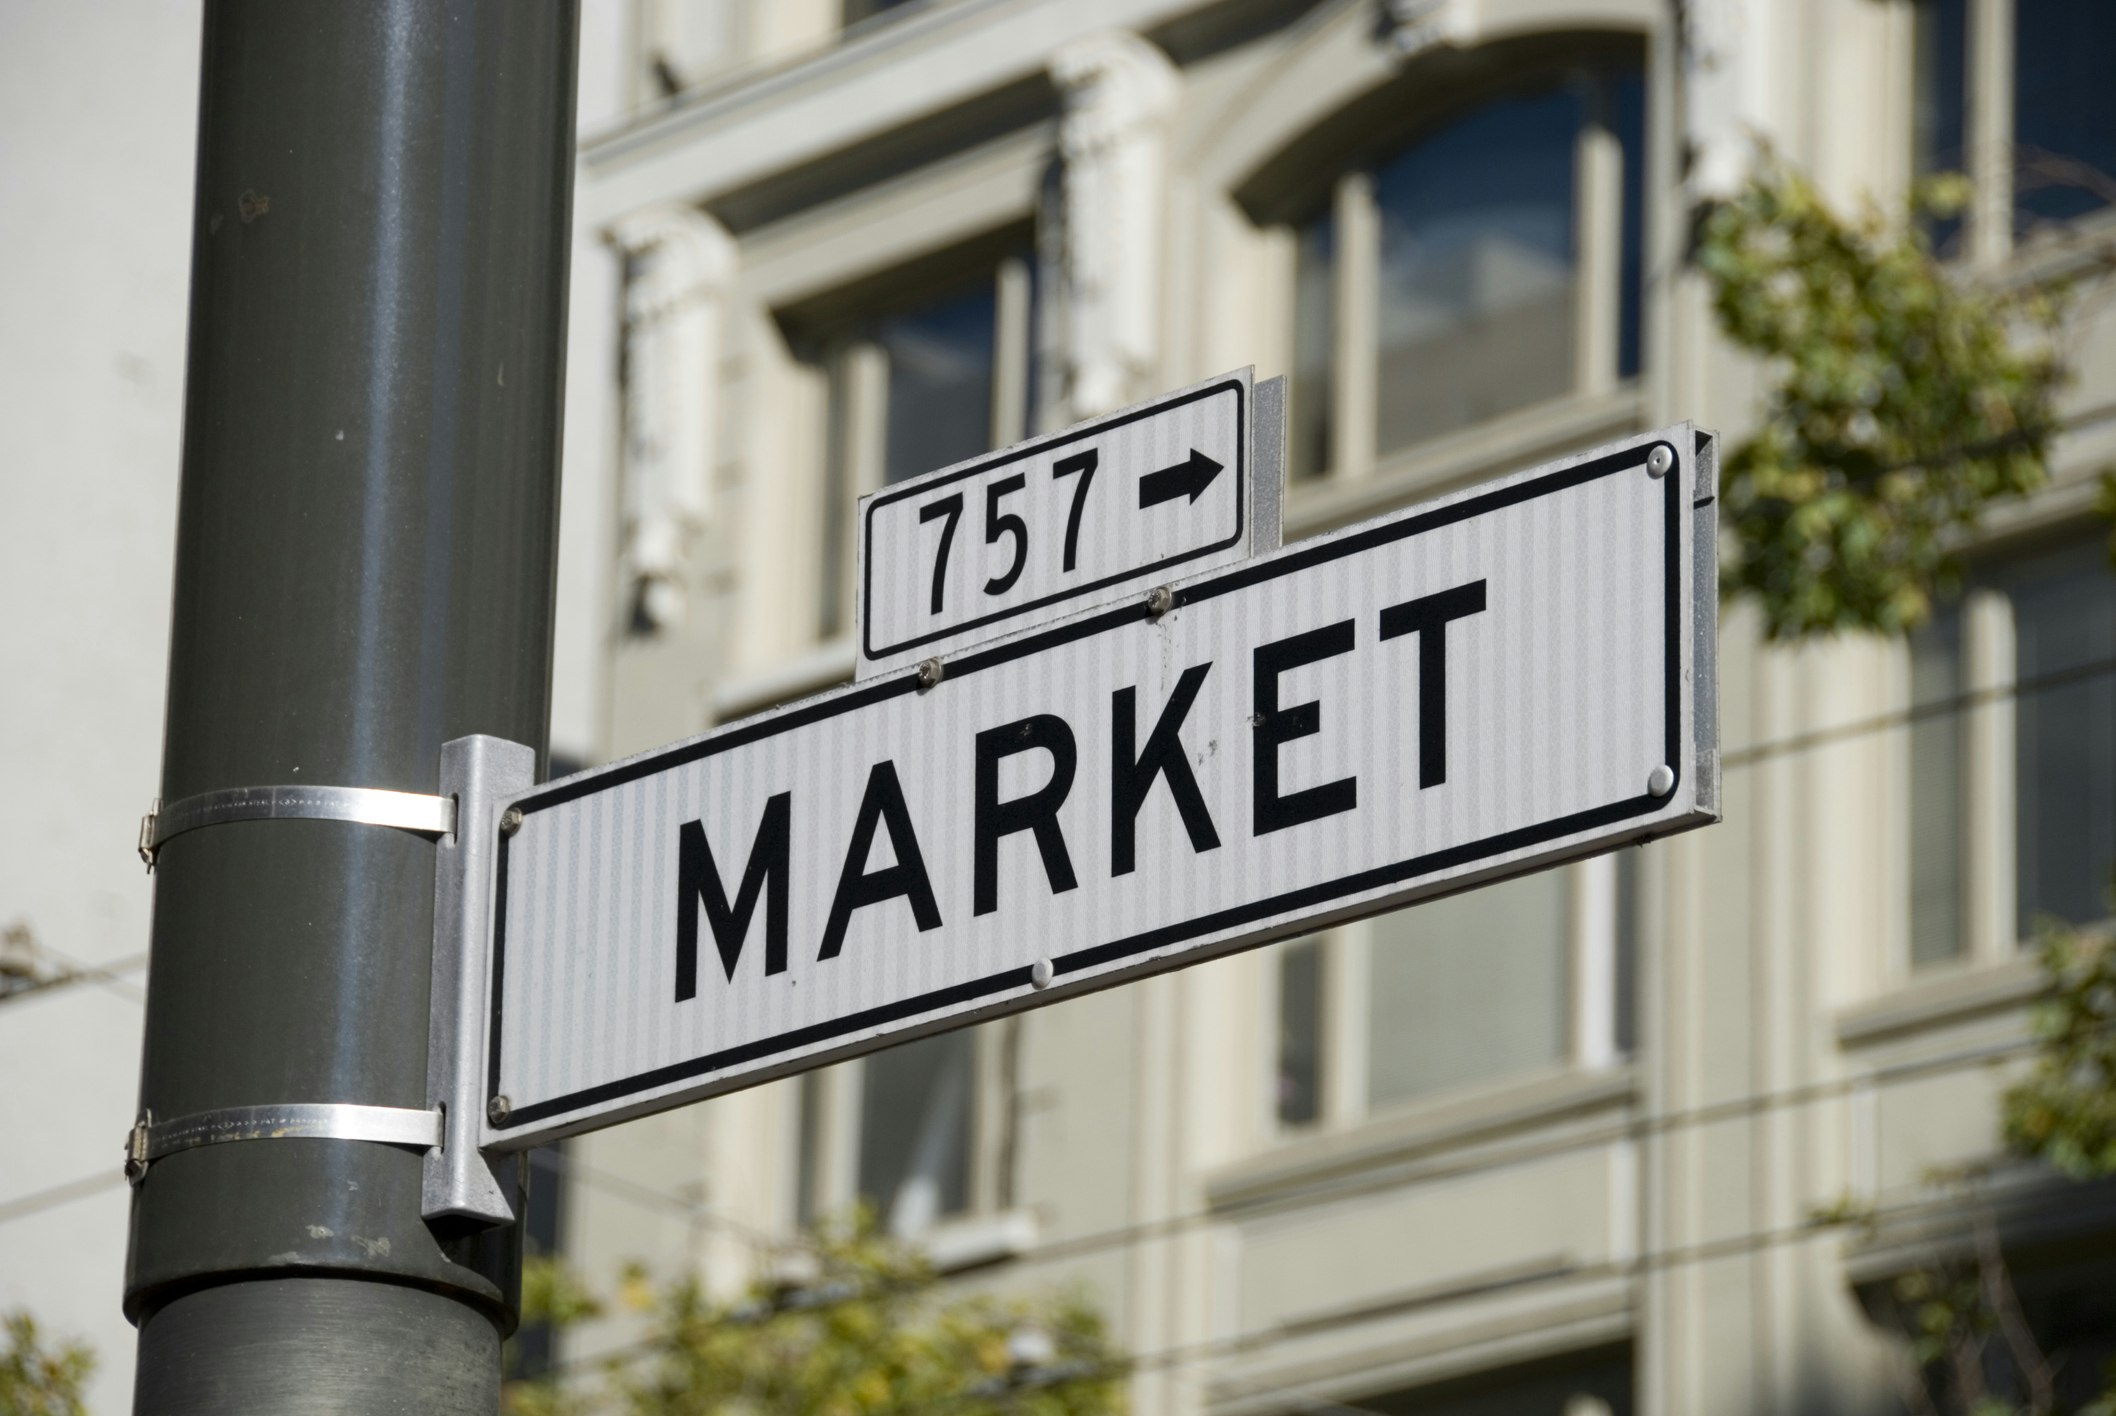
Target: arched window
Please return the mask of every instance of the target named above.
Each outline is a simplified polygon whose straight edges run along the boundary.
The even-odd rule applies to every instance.
[[[1436,437],[1469,429],[1533,405],[1610,389],[1638,371],[1644,99],[1637,67],[1610,65],[1586,72],[1550,74],[1456,110],[1416,131],[1408,141],[1345,170],[1296,225],[1291,469],[1296,478],[1360,471]]]

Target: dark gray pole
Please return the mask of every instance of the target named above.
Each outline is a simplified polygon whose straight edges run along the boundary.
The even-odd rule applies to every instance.
[[[162,799],[234,787],[312,784],[434,792],[441,743],[481,732],[544,748],[549,689],[577,18],[572,0],[387,0],[326,5],[214,0],[205,17],[187,396]],[[366,1140],[272,1139],[202,1146],[156,1159],[136,1191],[125,1305],[140,1328],[136,1407],[139,1412],[494,1412],[501,1333],[511,1325],[513,1230],[438,1235],[421,1218],[421,1156]],[[161,1119],[248,1105],[320,1102],[425,1107],[435,843],[389,828],[320,821],[248,821],[201,828],[167,841],[158,863],[141,1103]]]

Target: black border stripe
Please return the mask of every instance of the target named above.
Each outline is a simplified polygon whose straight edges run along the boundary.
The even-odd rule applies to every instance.
[[[1250,452],[1246,392],[1239,379],[1227,379],[1166,401],[998,455],[950,474],[921,480],[878,494],[867,505],[861,530],[865,552],[862,559],[861,655],[871,661],[1034,612],[1133,578],[1209,556],[1240,543],[1247,521],[1246,490]],[[1084,585],[1073,586],[1027,603],[876,649],[871,642],[875,512],[893,503],[1039,455],[1074,442],[1095,438],[1125,425],[1231,391],[1236,399],[1235,526],[1230,537]]]
[[[1665,796],[1644,795],[1231,908],[1053,958],[1054,973],[1062,977],[1293,910],[1300,910],[1658,810],[1674,791]],[[1176,591],[1176,605],[1198,604],[1241,589],[1644,465],[1654,441],[1572,467],[1242,565]],[[640,1073],[516,1109],[493,1129],[504,1130],[1028,985],[1029,970],[1017,968]],[[915,691],[914,677],[906,674],[819,698],[754,724],[736,726],[595,775],[569,778],[517,802],[525,815]],[[1672,471],[1664,479],[1664,673],[1665,761],[1680,774],[1682,653],[1680,591],[1682,509],[1678,475]],[[1057,646],[1150,618],[1143,605],[1127,605],[950,661],[949,679],[995,668]],[[498,1096],[509,837],[500,840],[494,923],[490,1035],[490,1094]]]

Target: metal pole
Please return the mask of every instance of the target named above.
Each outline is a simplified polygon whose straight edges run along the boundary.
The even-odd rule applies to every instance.
[[[205,17],[186,412],[162,799],[257,785],[347,786],[434,794],[442,742],[478,732],[544,748],[548,707],[577,20],[572,0],[385,0],[324,6],[213,0]],[[501,1336],[511,1325],[518,1230],[439,1232],[421,1218],[422,1158],[416,1149],[370,1141],[279,1137],[206,1145],[154,1159],[135,1192],[125,1307],[140,1329],[135,1409],[147,1413],[494,1412]],[[344,820],[248,820],[188,830],[159,851],[141,1101],[158,1119],[289,1102],[425,1108],[436,844],[427,836]]]

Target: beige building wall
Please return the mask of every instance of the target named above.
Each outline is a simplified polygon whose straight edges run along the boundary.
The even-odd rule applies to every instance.
[[[1836,202],[1898,201],[1912,175],[1916,18],[1903,0],[1223,0],[932,0],[857,20],[723,3],[715,31],[749,47],[694,85],[648,98],[583,149],[577,194],[585,264],[648,211],[687,223],[717,363],[707,398],[668,392],[634,359],[601,395],[577,386],[618,368],[627,326],[606,321],[575,344],[576,396],[614,398],[620,424],[710,406],[662,618],[607,624],[608,709],[581,755],[624,754],[844,680],[852,667],[829,528],[886,471],[875,433],[882,321],[957,274],[1017,259],[1034,267],[1034,385],[1015,431],[1031,431],[1246,363],[1329,407],[1329,469],[1288,487],[1289,540],[1652,425],[1690,418],[1736,441],[1754,416],[1760,373],[1720,339],[1686,248],[1694,204],[1733,189],[1760,138],[1809,171]],[[1929,1171],[1995,1156],[1996,1095],[2019,1064],[2034,973],[2016,947],[2007,710],[1964,711],[1963,957],[1912,969],[1910,652],[1861,639],[1773,649],[1739,607],[1723,620],[1720,699],[1728,817],[1720,827],[1566,872],[1563,1022],[1546,1059],[1401,1100],[1369,1095],[1373,992],[1416,923],[1334,930],[1303,975],[1284,945],[1026,1015],[978,1033],[967,1200],[917,1233],[963,1282],[1013,1289],[1084,1280],[1141,1362],[1132,1389],[1143,1413],[1395,1409],[1519,1381],[1519,1409],[1688,1413],[1885,1410],[1899,1395],[1898,1345],[1861,1305],[1953,1211]],[[1368,372],[1396,317],[1374,293],[1391,249],[1388,157],[1490,96],[1567,82],[1593,113],[1572,166],[1574,283],[1563,307],[1495,348],[1532,385],[1558,338],[1560,383],[1523,402],[1403,440],[1387,421],[1405,388]],[[844,1203],[860,1190],[860,1063],[569,1143],[564,1248],[593,1271],[639,1256],[729,1289],[798,1222],[802,1194]],[[2105,440],[2107,318],[2081,334],[2080,429],[2065,440],[2055,487],[2003,522],[2020,545],[2076,522]],[[1303,392],[1302,227],[1327,208],[1338,251],[1324,345],[1337,377],[1327,393]],[[1313,1120],[1285,1125],[1274,1102],[1284,999],[1308,978],[1321,1081]],[[598,469],[616,506],[668,471],[613,434]],[[2013,1174],[1994,1182],[2021,1236],[2078,1206]],[[643,594],[635,521],[608,541],[612,604]],[[656,6],[638,6],[639,64],[692,42]],[[1634,73],[1646,116],[1634,140],[1617,119],[1608,73]],[[1636,354],[1618,352],[1627,315],[1617,250],[1637,250]],[[1871,1233],[1816,1223],[1817,1210],[1872,1206]],[[1987,223],[1973,254],[1998,270],[2034,257],[1993,245]],[[2003,684],[2014,669],[1991,632],[1977,673]],[[577,1336],[573,1356],[623,1345],[622,1325]],[[2005,29],[2010,9],[1982,0],[1971,23]],[[1092,205],[1107,229],[1066,222]]]
[[[893,7],[828,0],[587,0],[585,15],[553,749],[571,762],[608,761],[834,684],[852,671],[838,536],[852,497],[888,476],[889,342],[968,271],[990,274],[993,442],[1248,363],[1329,414],[1332,454],[1288,490],[1287,535],[1308,535],[1609,438],[1687,417],[1736,441],[1753,416],[1760,373],[1721,342],[1686,251],[1694,202],[1730,189],[1760,133],[1843,202],[1898,196],[1911,174],[1917,43],[1910,0],[919,0]],[[2116,318],[2089,307],[2052,488],[1995,519],[1953,684],[1998,692],[1953,713],[1958,956],[1936,958],[1909,905],[1930,838],[1912,801],[1923,739],[1902,718],[1933,666],[1898,644],[1765,647],[1747,610],[1724,617],[1720,693],[1727,820],[1713,829],[1568,871],[1536,899],[1557,925],[1546,1045],[1472,1079],[1391,1098],[1371,1059],[1399,1042],[1370,1012],[1413,951],[1512,935],[1489,915],[1368,923],[1060,1005],[973,1033],[960,1202],[914,1230],[958,1282],[1022,1290],[1085,1283],[1141,1363],[1132,1388],[1141,1413],[1445,1409],[1461,1384],[1577,1415],[1885,1410],[1897,1391],[1896,1346],[1860,1304],[1962,1221],[1928,1172],[1993,1157],[1997,1094],[2020,1064],[2035,973],[2019,952],[2017,624],[2004,577],[2085,522],[2093,473],[2116,457]],[[137,996],[149,897],[129,840],[156,776],[178,438],[197,14],[186,4],[10,11],[0,46],[0,408],[0,710],[13,729],[0,834],[0,926],[23,924],[72,982],[0,1001],[0,1133],[38,1142],[0,1148],[0,1293],[103,1352],[96,1409],[123,1408],[133,1336],[116,1312],[125,1205],[114,1157],[136,1093]],[[1578,129],[1567,240],[1584,275],[1458,372],[1473,395],[1486,368],[1562,386],[1391,447],[1378,431],[1393,399],[1375,352],[1393,327],[1375,292],[1390,216],[1373,174],[1407,144],[1520,84],[1557,84],[1609,119],[1607,73],[1635,69],[1646,119],[1632,148],[1601,119]],[[565,1251],[605,1282],[633,1258],[731,1290],[817,1211],[859,1194],[864,1098],[887,1092],[886,1065],[869,1060],[580,1139],[547,1164]],[[2028,1281],[2054,1242],[2087,1254],[2112,1231],[2105,1199],[2007,1170],[1989,1182]],[[2081,216],[2065,241],[2015,241],[2002,209],[1971,224],[1963,260],[1987,277],[2058,269],[2107,249],[2109,221]],[[2012,0],[1975,0],[1974,123],[2004,137]],[[1341,253],[1327,290],[1302,297],[1302,232],[1327,210]],[[1285,1105],[1281,1031],[1294,1013],[1316,1060],[1305,1109]],[[1637,360],[1624,362],[1621,246],[1637,230]],[[1990,191],[2008,191],[2007,145],[1991,137],[1968,154]],[[1851,1204],[1879,1216],[1872,1230],[1815,1225],[1812,1211]],[[569,1359],[623,1346],[622,1322],[578,1334]],[[1301,393],[1316,348],[1342,377]],[[1622,176],[1638,172],[1645,200],[1627,215]]]

